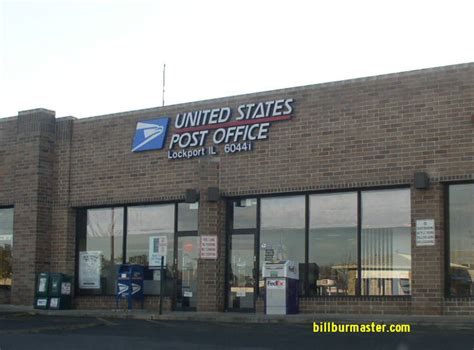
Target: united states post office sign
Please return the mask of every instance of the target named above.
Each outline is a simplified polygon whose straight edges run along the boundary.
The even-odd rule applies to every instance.
[[[253,151],[255,142],[268,139],[270,127],[273,123],[292,119],[294,98],[286,98],[255,103],[240,104],[237,108],[224,107],[191,111],[177,114],[174,120],[174,129],[167,145],[166,143],[168,130],[171,118],[167,117],[139,121],[136,125],[136,129],[131,148],[132,152],[138,152],[167,149],[167,159],[173,160],[180,159],[189,159],[208,155],[213,156],[219,153],[218,145],[224,145],[223,151],[228,154]]]

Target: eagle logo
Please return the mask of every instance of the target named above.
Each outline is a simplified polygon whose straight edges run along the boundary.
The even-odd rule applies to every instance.
[[[166,138],[166,134],[168,123],[169,118],[162,118],[160,119],[137,122],[136,131],[132,146],[132,152],[137,152],[149,150],[155,150],[163,148],[164,142]]]

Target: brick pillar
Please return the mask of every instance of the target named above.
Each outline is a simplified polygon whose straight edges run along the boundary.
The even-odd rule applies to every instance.
[[[73,257],[75,256],[75,210],[70,208],[70,181],[72,137],[73,127],[75,118],[70,117],[56,119],[55,157],[54,170],[53,203],[52,212],[51,247],[51,271],[64,273],[73,276],[75,268],[75,261]]]
[[[418,314],[437,315],[442,314],[442,306],[444,295],[444,278],[445,274],[444,259],[444,210],[444,197],[442,185],[438,183],[433,183],[428,190],[418,190],[413,187],[411,189],[412,217],[412,300],[413,314]],[[435,219],[435,246],[416,246],[416,220],[421,220],[424,219]]]
[[[13,258],[13,270],[12,303],[32,305],[35,285],[35,276],[39,271],[49,271],[52,194],[55,130],[55,112],[43,109],[36,109],[27,111],[19,112],[17,123],[17,139],[14,193],[15,204],[14,215]]]
[[[225,201],[221,199],[220,201],[212,203],[207,201],[207,191],[208,187],[219,187],[219,160],[215,158],[204,158],[199,161],[199,188],[200,194],[198,235],[216,235],[218,238],[218,256],[217,260],[199,259],[198,266],[198,294],[197,311],[220,312],[224,310],[224,285],[225,263]]]

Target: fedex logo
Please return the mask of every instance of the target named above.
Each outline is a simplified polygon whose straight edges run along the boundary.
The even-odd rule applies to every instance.
[[[286,286],[285,281],[286,280],[278,279],[267,279],[266,284],[267,289],[285,289]]]

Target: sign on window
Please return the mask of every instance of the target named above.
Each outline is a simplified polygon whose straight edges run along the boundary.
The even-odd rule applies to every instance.
[[[157,267],[161,267],[161,262],[163,256],[164,258],[164,265],[166,265],[167,245],[167,236],[153,236],[149,238],[149,268]]]
[[[100,289],[101,261],[101,251],[84,251],[80,252],[79,261],[79,288],[84,289]]]
[[[416,246],[435,246],[435,223],[434,219],[427,219],[423,220],[416,220]]]

